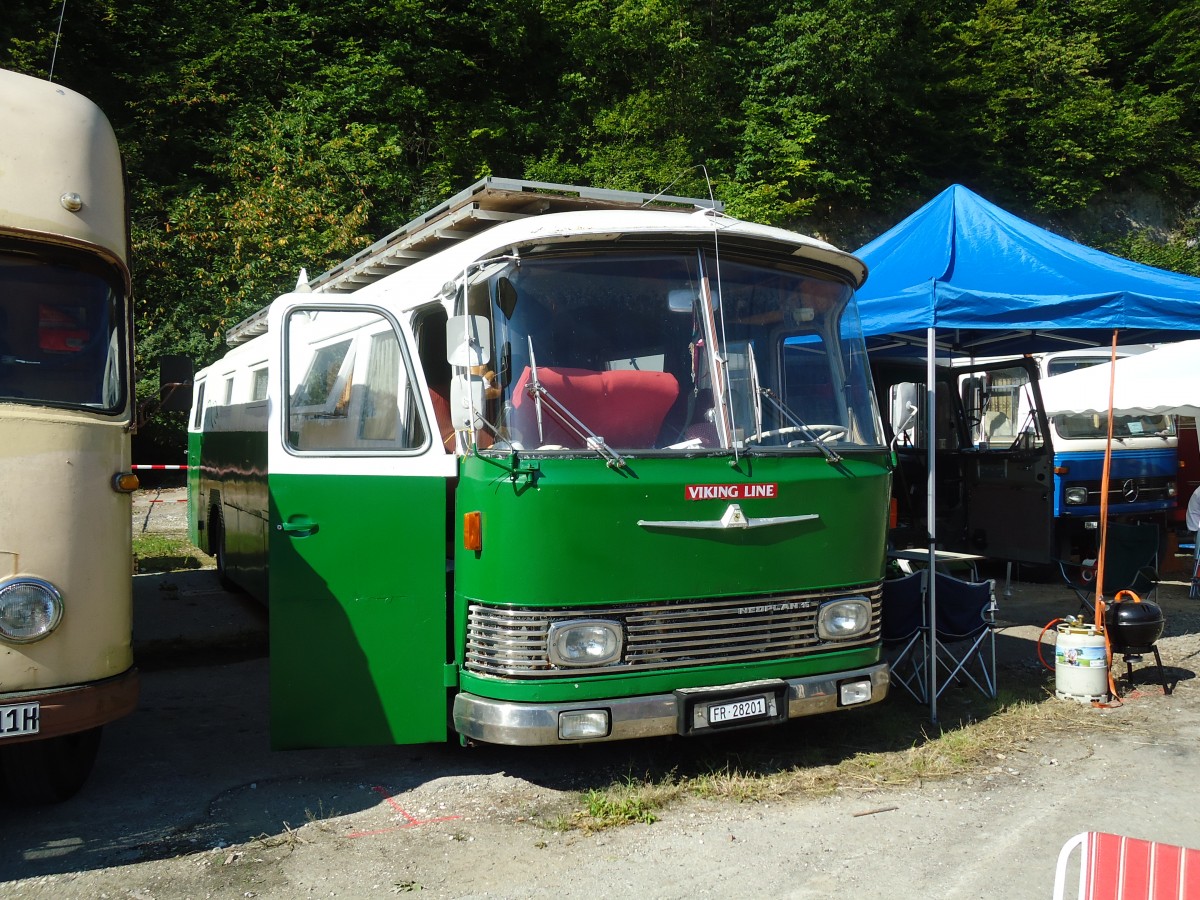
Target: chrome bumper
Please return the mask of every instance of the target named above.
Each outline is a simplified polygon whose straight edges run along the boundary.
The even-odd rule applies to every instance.
[[[461,692],[454,698],[453,723],[456,732],[464,737],[494,744],[532,746],[621,740],[679,734],[680,697],[673,693],[572,703],[523,703],[495,700]],[[871,667],[829,674],[784,680],[787,688],[787,719],[791,719],[852,707],[838,707],[839,683],[867,679],[871,680],[871,698],[854,707],[876,704],[886,696],[889,679],[887,664],[882,663]],[[558,731],[559,715],[565,711],[608,710],[611,726],[608,736],[581,740],[561,740]],[[712,690],[727,690],[737,685],[717,685]]]

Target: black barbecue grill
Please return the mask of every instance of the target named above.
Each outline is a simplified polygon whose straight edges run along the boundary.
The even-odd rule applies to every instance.
[[[1142,661],[1144,653],[1153,655],[1161,683],[1165,693],[1171,693],[1156,643],[1161,636],[1165,626],[1165,618],[1161,608],[1153,602],[1145,601],[1128,591],[1119,592],[1113,603],[1107,606],[1104,613],[1105,628],[1114,655],[1121,654],[1126,664],[1126,679],[1132,686],[1132,671],[1133,663]]]

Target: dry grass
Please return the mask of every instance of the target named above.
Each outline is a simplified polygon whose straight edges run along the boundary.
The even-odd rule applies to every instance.
[[[887,705],[866,711],[875,717],[860,716],[850,729],[829,728],[823,738],[853,736],[855,746],[796,747],[787,759],[778,740],[764,740],[762,748],[744,740],[736,754],[718,751],[715,757],[724,760],[713,767],[698,763],[636,778],[626,776],[603,790],[591,790],[580,796],[581,806],[572,815],[559,817],[552,827],[589,832],[636,822],[653,822],[660,811],[689,798],[759,802],[789,798],[829,796],[837,792],[866,792],[992,771],[1000,762],[1030,751],[1034,742],[1060,733],[1134,728],[1127,720],[1116,720],[1088,706],[1044,696],[1010,700],[984,708],[967,704],[943,716],[940,729],[921,717],[925,708],[908,705]],[[830,763],[816,760],[819,752],[840,757]]]

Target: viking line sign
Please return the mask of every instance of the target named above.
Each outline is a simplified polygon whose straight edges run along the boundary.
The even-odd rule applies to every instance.
[[[721,484],[689,485],[685,486],[685,499],[690,500],[733,500],[756,499],[775,499],[778,495],[778,483],[766,483],[764,484]]]

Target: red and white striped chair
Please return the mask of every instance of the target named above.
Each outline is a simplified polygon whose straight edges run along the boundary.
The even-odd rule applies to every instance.
[[[1101,832],[1083,832],[1069,839],[1060,851],[1055,877],[1054,900],[1065,900],[1070,858],[1076,849],[1080,850],[1078,900],[1200,900],[1200,850]]]

